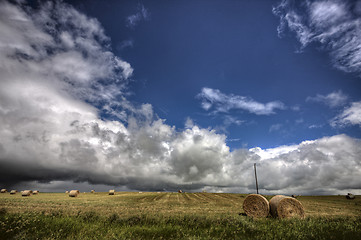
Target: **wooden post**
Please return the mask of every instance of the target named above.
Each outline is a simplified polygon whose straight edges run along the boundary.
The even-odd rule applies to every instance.
[[[256,169],[256,163],[254,163],[254,168],[255,174],[256,184],[257,194],[259,194],[258,189],[258,183]]]

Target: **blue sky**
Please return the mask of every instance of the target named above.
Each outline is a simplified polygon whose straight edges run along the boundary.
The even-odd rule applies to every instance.
[[[204,128],[209,127],[227,135],[228,145],[233,148],[258,146],[266,148],[298,143],[302,141],[343,133],[359,138],[361,133],[359,126],[335,127],[330,126],[331,119],[338,115],[348,103],[360,100],[361,83],[357,73],[347,73],[334,68],[328,51],[321,51],[321,44],[315,42],[304,48],[291,31],[286,31],[281,39],[276,29],[280,24],[280,19],[271,10],[278,5],[280,1],[189,1],[185,2],[155,1],[150,2],[120,1],[110,1],[106,4],[95,1],[85,4],[81,2],[74,5],[100,21],[107,35],[111,37],[114,53],[129,62],[134,69],[133,80],[129,85],[129,90],[133,95],[128,98],[136,103],[150,103],[158,116],[177,128],[183,128],[187,117]],[[263,104],[274,101],[281,101],[285,108],[276,110],[269,114],[258,115],[242,109],[233,109],[218,113],[204,110],[201,106],[202,99],[198,97],[203,88],[216,89],[226,95],[243,96]],[[326,103],[306,100],[319,95],[325,96],[337,92],[347,97],[345,104],[335,107],[328,107]],[[127,22],[128,17],[137,15],[141,16],[131,28]],[[146,12],[145,17],[141,14],[142,10]]]
[[[336,0],[292,1],[106,1],[90,1],[0,2],[0,166],[6,174],[0,177],[0,184],[8,188],[36,188],[42,191],[60,191],[71,189],[106,191],[109,187],[127,191],[172,191],[183,188],[188,191],[237,192],[254,192],[253,164],[258,163],[261,194],[342,194],[346,192],[361,193],[361,57],[361,32],[358,27],[361,22],[361,2]]]

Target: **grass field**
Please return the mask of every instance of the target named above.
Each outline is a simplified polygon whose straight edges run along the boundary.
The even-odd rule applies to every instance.
[[[356,196],[355,200],[348,200],[343,196],[302,196],[298,198],[305,208],[307,218],[303,219],[295,219],[281,220],[270,218],[256,220],[245,216],[242,207],[246,195],[240,194],[194,193],[154,193],[122,192],[110,197],[107,193],[82,193],[76,198],[70,198],[66,193],[42,193],[28,197],[21,197],[21,194],[12,195],[8,193],[0,194],[0,239],[361,239],[361,196]],[[269,200],[272,196],[266,196]]]

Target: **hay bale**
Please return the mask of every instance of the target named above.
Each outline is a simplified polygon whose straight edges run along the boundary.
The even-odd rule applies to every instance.
[[[25,190],[21,192],[22,194],[22,196],[30,196],[32,194],[32,190]]]
[[[68,192],[70,191],[65,191],[66,194],[70,193]]]
[[[12,195],[16,194],[17,192],[17,190],[11,190],[10,193]]]
[[[71,190],[69,193],[69,197],[77,197],[80,192],[78,191],[80,190]]]
[[[1,189],[1,193],[6,193],[7,191],[7,189]]]
[[[350,193],[349,193],[346,195],[346,199],[351,199],[349,200],[355,199],[355,195],[354,195]]]
[[[115,195],[115,190],[109,190],[109,195]]]
[[[91,190],[91,193],[95,193],[95,190]]]
[[[290,196],[293,198],[297,198],[298,196],[299,195],[294,195],[294,194]]]
[[[183,191],[182,190],[178,190],[178,193],[183,193]]]
[[[33,193],[35,195],[39,193],[39,191],[38,190],[34,190]]]
[[[290,197],[289,197],[282,195],[276,195],[269,201],[270,207],[270,212],[273,217],[284,218],[290,218],[295,217],[304,218],[305,214],[304,209],[302,205],[297,199]]]
[[[247,216],[249,216],[255,218],[260,218],[267,217],[269,214],[270,207],[267,199],[261,195],[257,194],[249,194],[245,199],[243,203],[243,209]]]

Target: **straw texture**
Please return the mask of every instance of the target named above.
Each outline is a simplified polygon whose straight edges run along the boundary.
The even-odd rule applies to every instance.
[[[284,218],[291,218],[295,217],[304,218],[305,214],[304,209],[302,205],[297,199],[290,197],[289,197],[282,195],[276,195],[271,199],[269,203],[270,205],[270,212],[273,217]]]
[[[69,193],[69,197],[77,197],[79,193],[79,190],[71,190]]]
[[[31,190],[25,190],[23,191],[22,192],[22,196],[29,196],[33,193],[32,192]]]
[[[267,199],[261,195],[257,194],[249,194],[245,199],[243,203],[243,209],[247,216],[249,216],[255,218],[263,218],[268,216],[269,214],[270,206],[269,208],[269,203]]]

